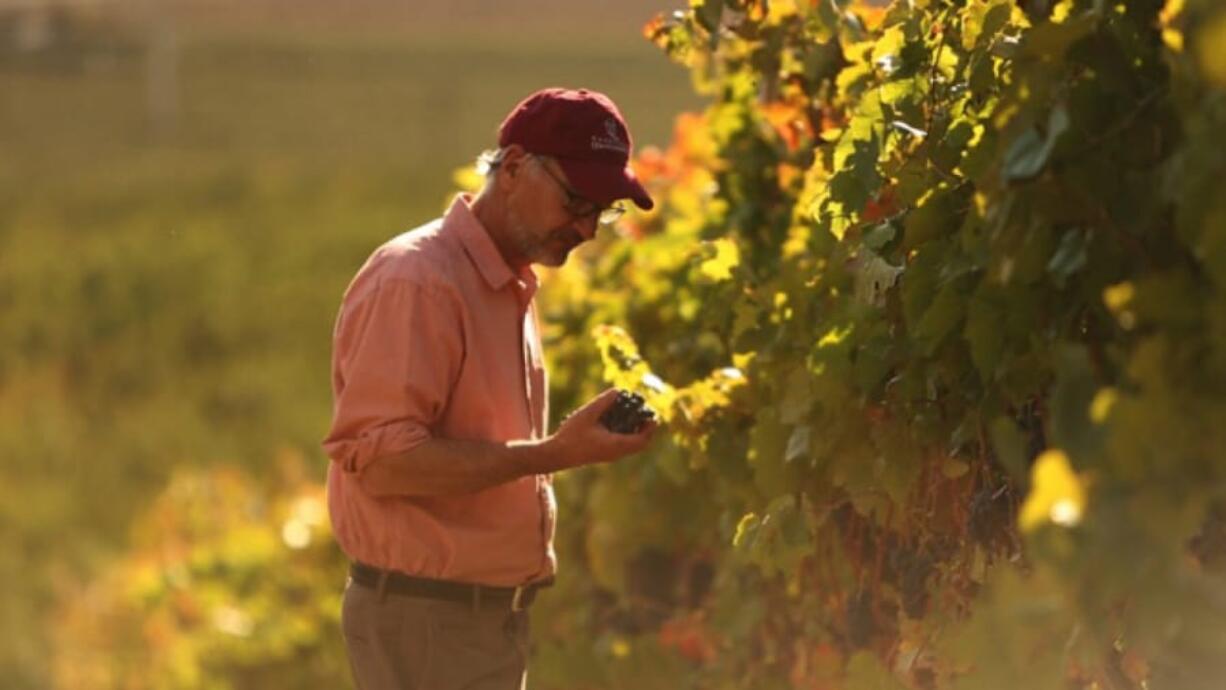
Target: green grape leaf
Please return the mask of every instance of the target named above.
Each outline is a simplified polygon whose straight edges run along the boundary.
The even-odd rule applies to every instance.
[[[904,690],[907,686],[900,682],[878,658],[869,651],[859,651],[852,655],[848,662],[846,674],[846,687],[858,690]]]
[[[722,17],[724,2],[723,0],[691,0],[690,4],[693,9],[695,17],[703,28],[708,32],[714,34],[718,33],[720,22]]]
[[[1008,22],[1012,9],[1012,3],[1008,0],[994,0],[990,2],[976,2],[968,3],[965,13],[962,35],[963,48],[968,51],[986,45]]]
[[[1026,32],[1022,44],[1022,54],[1045,60],[1061,60],[1072,45],[1093,31],[1100,17],[1101,8],[1081,13],[1078,17],[1059,22],[1043,22]]]
[[[1027,442],[1017,425],[1011,418],[1001,416],[993,420],[990,425],[991,442],[997,458],[1000,463],[1009,473],[1015,482],[1024,489],[1028,486],[1029,478],[1027,450]]]
[[[854,364],[854,370],[855,382],[861,392],[871,396],[889,372],[893,363],[894,340],[887,333],[879,335],[875,335],[856,350]]]
[[[786,452],[791,430],[788,426],[778,419],[773,409],[767,409],[758,415],[756,424],[751,431],[748,461],[753,470],[755,484],[764,496],[773,497],[791,493],[795,476],[791,465],[786,462]]]
[[[908,324],[918,324],[937,289],[941,271],[947,252],[945,243],[934,242],[919,249],[909,263],[901,277],[901,293],[904,318]]]
[[[919,206],[908,214],[904,221],[904,229],[903,248],[912,251],[927,242],[940,237],[949,229],[953,215],[953,195],[948,192],[937,190],[921,202]]]
[[[1003,174],[1006,181],[1012,181],[1029,179],[1037,175],[1046,165],[1051,154],[1059,140],[1068,129],[1070,122],[1067,110],[1060,105],[1051,110],[1045,132],[1035,126],[1025,129],[1011,144],[1005,154]]]
[[[995,373],[1006,343],[1006,332],[1005,328],[1006,308],[1001,302],[1001,296],[999,290],[990,285],[982,285],[972,296],[967,306],[967,318],[963,334],[969,346],[972,360],[983,382],[992,382],[995,378]]]
[[[785,424],[796,424],[808,418],[812,410],[814,402],[813,387],[811,383],[812,377],[803,366],[797,366],[782,384],[783,388],[782,396],[779,403],[779,412],[780,420]]]
[[[875,428],[871,436],[872,444],[880,454],[876,462],[880,471],[875,480],[880,488],[895,502],[903,504],[912,492],[923,468],[923,458],[908,430],[895,425],[882,425]]]
[[[1104,427],[1093,423],[1091,417],[1092,403],[1099,388],[1087,350],[1083,347],[1067,346],[1057,352],[1057,378],[1051,401],[1051,445],[1062,447],[1074,458],[1094,457],[1101,448],[1104,437]]]
[[[897,234],[897,230],[893,224],[889,222],[884,222],[873,226],[866,231],[863,236],[863,240],[864,244],[875,252],[879,252],[889,243],[894,240]]]
[[[1197,298],[1198,288],[1193,277],[1188,273],[1181,271],[1165,271],[1145,278],[1137,283],[1135,289],[1135,300],[1127,307],[1141,322],[1161,324],[1168,327],[1187,329],[1195,328],[1201,321],[1202,316],[1198,308],[1200,302]]]
[[[859,254],[854,261],[854,294],[857,300],[863,304],[879,306],[883,303],[886,292],[894,286],[903,270],[902,267],[892,265],[875,253],[867,250]]]
[[[889,81],[881,85],[880,92],[882,103],[898,108],[915,101],[921,96],[920,89],[922,82],[913,78],[903,78]],[[910,126],[910,131],[914,132],[919,131]]]
[[[999,162],[996,157],[999,140],[999,134],[993,129],[978,125],[979,138],[972,138],[963,153],[958,169],[971,179],[980,180]]]
[[[1028,224],[1015,229],[1016,241],[1021,245],[1013,250],[1006,260],[1012,265],[1011,278],[1002,282],[1025,285],[1037,284],[1047,277],[1046,267],[1055,248],[1054,229],[1051,224],[1032,218]]]
[[[959,118],[950,124],[944,135],[934,148],[931,155],[933,163],[945,170],[953,170],[959,165],[964,150],[970,141],[974,138],[976,130],[974,122],[967,118]]]
[[[787,447],[785,451],[785,461],[790,463],[809,456],[811,449],[811,427],[806,424],[801,424],[794,427],[789,437]]]
[[[1047,272],[1052,275],[1056,285],[1063,288],[1070,277],[1085,267],[1088,257],[1088,249],[1092,233],[1079,228],[1075,228],[1065,232],[1055,253],[1047,264]]]
[[[738,520],[732,541],[736,553],[768,574],[793,573],[810,552],[814,526],[807,512],[794,495],[782,495],[773,499],[761,513],[747,512]]]
[[[870,197],[869,187],[864,184],[857,171],[862,168],[853,167],[842,171],[832,177],[829,184],[830,199],[838,204],[843,209],[851,210],[863,208]],[[847,217],[849,212],[845,211],[839,217]],[[865,165],[862,159],[861,165]]]
[[[742,336],[757,329],[759,322],[764,310],[756,301],[747,296],[743,296],[733,304],[733,313],[732,338],[734,342],[740,341]]]
[[[952,281],[943,285],[914,328],[913,336],[925,355],[932,355],[940,346],[945,339],[965,317],[967,300]]]

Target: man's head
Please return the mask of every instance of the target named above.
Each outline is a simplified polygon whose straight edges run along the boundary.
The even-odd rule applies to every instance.
[[[522,101],[507,115],[499,129],[499,149],[492,159],[488,182],[479,199],[485,207],[483,220],[511,264],[538,263],[555,267],[564,263],[571,249],[594,236],[599,221],[612,221],[620,212],[619,199],[630,199],[642,209],[650,209],[654,204],[628,165],[633,143],[620,112],[609,98],[595,91],[556,89],[540,90]]]

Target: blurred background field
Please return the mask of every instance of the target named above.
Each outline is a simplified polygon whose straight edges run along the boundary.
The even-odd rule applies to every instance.
[[[327,463],[317,447],[329,418],[328,362],[331,324],[344,286],[367,254],[380,242],[437,214],[454,188],[453,172],[493,143],[497,122],[518,99],[542,85],[588,86],[608,92],[621,106],[641,146],[666,142],[676,113],[699,106],[684,73],[641,37],[640,25],[671,5],[661,2],[364,2],[58,3],[0,0],[0,467],[0,581],[0,685],[6,688],[181,687],[334,687],[348,680],[336,624],[344,563],[326,533],[319,486]]]

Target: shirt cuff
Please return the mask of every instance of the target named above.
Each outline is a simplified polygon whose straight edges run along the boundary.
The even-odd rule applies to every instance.
[[[358,473],[377,458],[410,451],[431,437],[430,431],[422,425],[414,422],[400,422],[370,429],[354,438],[327,439],[322,445],[325,452],[332,461],[337,462],[345,472]]]

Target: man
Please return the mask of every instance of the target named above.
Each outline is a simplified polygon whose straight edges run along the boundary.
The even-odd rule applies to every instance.
[[[529,96],[506,117],[499,130],[499,148],[482,158],[488,168],[485,187],[473,197],[459,195],[444,217],[390,240],[371,256],[347,289],[335,328],[333,361],[334,419],[323,447],[329,456],[328,501],[335,537],[353,562],[342,608],[342,626],[352,670],[360,689],[503,690],[525,687],[528,609],[538,589],[551,583],[555,571],[553,471],[611,461],[640,451],[651,441],[653,423],[634,434],[613,434],[597,421],[616,396],[609,389],[571,414],[554,434],[548,434],[546,377],[533,299],[538,283],[530,264],[560,266],[574,247],[594,237],[598,224],[620,214],[619,198],[649,210],[652,201],[627,165],[632,141],[618,109],[605,95],[585,90],[546,89]]]

